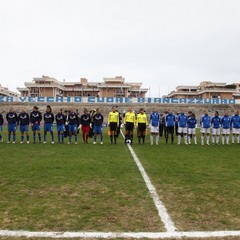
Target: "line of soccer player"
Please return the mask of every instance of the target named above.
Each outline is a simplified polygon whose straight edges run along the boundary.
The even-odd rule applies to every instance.
[[[161,137],[163,131],[167,144],[171,136],[171,142],[174,143],[174,128],[177,132],[178,144],[181,144],[181,140],[183,137],[185,145],[191,144],[192,140],[197,144],[196,127],[197,129],[197,120],[195,114],[191,112],[188,116],[183,109],[179,114],[175,115],[171,108],[164,114],[159,114],[155,107],[149,117],[149,119],[142,107],[137,115],[136,115],[130,106],[124,117],[125,135],[125,143],[133,144],[133,134],[134,128],[137,128],[138,144],[145,144],[145,138],[148,125],[150,129],[150,144],[153,145],[155,135],[157,146],[159,142],[159,134]],[[233,116],[229,116],[226,110],[224,112],[221,118],[217,110],[212,117],[208,115],[208,110],[205,110],[200,119],[201,133],[201,145],[205,144],[210,145],[210,133],[212,129],[212,144],[220,144],[219,140],[220,138],[220,133],[222,137],[222,144],[229,144],[230,133],[232,129],[232,145],[236,141],[239,145],[240,139],[240,118],[238,109],[235,112]],[[118,123],[118,113],[114,107],[113,111],[109,113],[109,118],[108,122],[110,130],[110,135],[111,143],[113,143],[113,136],[116,144],[116,130]]]
[[[12,143],[16,143],[16,136],[17,126],[21,127],[20,128],[21,136],[21,144],[24,143],[24,138],[26,135],[26,142],[29,143],[29,127],[30,125],[33,133],[33,143],[36,143],[36,138],[38,135],[38,142],[41,143],[42,142],[41,127],[41,123],[43,119],[44,125],[44,130],[43,143],[47,143],[47,133],[49,132],[51,136],[51,141],[53,145],[54,143],[53,123],[56,122],[58,143],[64,143],[65,137],[68,137],[68,144],[71,144],[73,136],[76,144],[78,143],[78,137],[77,133],[81,128],[82,134],[83,143],[88,143],[88,140],[90,132],[90,128],[92,128],[94,135],[94,145],[96,142],[97,135],[100,135],[100,143],[103,144],[102,128],[103,120],[104,122],[103,116],[98,109],[93,113],[95,114],[88,113],[87,109],[84,109],[84,112],[81,116],[72,109],[64,114],[60,108],[55,116],[54,115],[50,106],[47,106],[46,112],[42,115],[37,106],[33,106],[33,111],[29,115],[26,111],[24,107],[19,115],[14,112],[12,107],[9,108],[9,111],[6,115],[7,124],[8,132],[8,139],[7,143],[10,143],[12,138]],[[0,112],[0,139],[1,143],[3,140],[1,132],[4,121],[3,116]]]
[[[43,115],[35,105],[29,116],[24,107],[19,115],[14,112],[11,106],[6,116],[8,131],[8,143],[10,143],[12,138],[12,143],[16,143],[16,136],[17,126],[20,126],[21,140],[22,144],[26,135],[26,142],[29,143],[29,127],[30,125],[33,133],[32,143],[35,143],[38,135],[38,142],[42,143],[42,138],[40,129],[42,120],[44,124],[44,130],[43,143],[47,143],[47,133],[49,132],[51,136],[51,141],[54,145],[53,123],[56,122],[58,143],[64,143],[64,139],[68,137],[68,144],[72,144],[72,137],[76,145],[78,142],[78,133],[81,129],[83,143],[88,143],[89,136],[93,137],[93,144],[97,144],[97,136],[100,135],[100,144],[103,144],[103,136],[102,132],[103,128],[104,118],[99,109],[93,110],[89,113],[85,107],[83,115],[81,115],[72,108],[64,113],[59,109],[55,117],[50,106],[47,106],[46,111]],[[123,116],[124,117],[125,137],[125,143],[133,144],[134,128],[137,128],[138,143],[144,145],[148,126],[150,129],[150,144],[153,145],[154,138],[157,146],[159,142],[159,136],[164,134],[167,144],[170,137],[173,144],[174,142],[174,128],[176,131],[179,145],[183,137],[185,145],[191,144],[192,140],[197,144],[196,130],[197,124],[197,120],[195,114],[191,112],[187,115],[183,110],[176,116],[170,108],[164,115],[158,113],[155,107],[149,117],[142,107],[136,115],[131,106],[128,110]],[[222,137],[222,144],[229,144],[230,133],[232,132],[232,143],[239,143],[240,133],[240,118],[238,109],[231,117],[225,110],[221,118],[216,110],[213,117],[209,116],[206,109],[204,115],[200,118],[201,132],[201,144],[210,145],[210,133],[212,133],[212,144],[220,145],[220,134]],[[112,106],[112,110],[108,115],[108,123],[110,142],[116,144],[120,131],[122,117],[118,111],[116,106]],[[3,116],[0,112],[0,142],[4,141],[1,134],[4,121]]]

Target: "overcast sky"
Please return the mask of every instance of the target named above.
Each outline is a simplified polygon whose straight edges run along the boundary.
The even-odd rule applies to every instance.
[[[168,93],[178,85],[196,85],[205,80],[231,83],[240,81],[240,0],[234,0],[80,0],[0,0],[0,83],[14,91],[17,87],[23,87],[25,81],[31,81],[33,77],[45,75],[57,78],[58,80],[77,81],[82,77],[86,77],[90,81],[102,81],[103,77],[123,76],[128,81],[142,82],[144,87],[151,89],[147,96],[158,97]]]

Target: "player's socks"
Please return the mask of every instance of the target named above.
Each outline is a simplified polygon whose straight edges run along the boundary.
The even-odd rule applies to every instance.
[[[116,145],[117,136],[118,135],[114,135],[114,142]]]
[[[226,138],[226,144],[229,144],[229,135],[227,135]]]
[[[62,143],[64,143],[64,133],[62,133]]]
[[[156,145],[158,145],[159,141],[159,135],[157,135],[156,138]]]
[[[34,133],[33,136],[33,141],[36,142],[36,133]]]
[[[58,132],[58,142],[60,142],[60,132]]]
[[[150,135],[150,142],[152,146],[153,144],[153,135]]]
[[[201,142],[203,146],[204,143],[204,136],[201,136]]]
[[[125,134],[125,144],[128,139],[128,134]]]
[[[235,136],[233,134],[232,138],[232,142],[234,145],[235,140]]]
[[[240,136],[238,134],[237,136],[237,141],[238,145],[240,141]]]
[[[39,142],[41,142],[41,135],[42,134],[38,133]]]
[[[185,144],[188,144],[187,139],[187,135],[185,133],[184,138]]]
[[[224,140],[225,140],[223,135],[222,138],[222,144],[224,144]]]
[[[212,144],[215,144],[215,135],[213,135],[212,138]]]
[[[142,139],[143,145],[145,142],[145,136],[143,136]]]
[[[188,143],[191,144],[191,138],[192,137],[188,136]]]
[[[208,145],[209,143],[210,136],[208,136],[206,137],[207,143]]]
[[[110,140],[112,144],[113,142],[113,135],[110,135]],[[125,141],[126,143],[126,139],[125,137]]]
[[[140,145],[141,141],[141,136],[138,136],[138,142]]]
[[[179,133],[178,138],[178,144],[180,144],[181,140],[181,135]]]
[[[16,140],[16,135],[17,134],[13,133],[13,142],[17,141]]]
[[[24,139],[24,136],[21,136],[21,140],[23,143]]]
[[[103,134],[101,132],[100,137],[100,142],[103,142]]]
[[[219,135],[217,135],[216,138],[216,143],[219,144]]]
[[[73,136],[69,136],[69,143],[71,143],[72,137]]]
[[[75,143],[77,143],[78,139],[77,134],[75,136]]]
[[[44,134],[44,142],[46,142],[46,134]]]
[[[52,142],[54,142],[54,137],[53,132],[50,132],[52,138]]]
[[[172,135],[171,139],[172,141],[172,145],[174,141],[174,136]]]
[[[96,142],[96,135],[94,135],[94,142]]]
[[[197,138],[198,137],[194,136],[194,143],[197,144]]]
[[[11,133],[8,133],[8,142],[12,141],[11,140]]]

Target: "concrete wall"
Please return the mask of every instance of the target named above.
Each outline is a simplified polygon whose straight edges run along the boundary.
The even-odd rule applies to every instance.
[[[175,113],[181,111],[183,108],[185,112],[192,111],[196,114],[198,120],[203,113],[205,109],[209,109],[209,115],[213,115],[216,110],[220,112],[220,116],[226,108],[231,116],[236,109],[240,110],[240,104],[232,105],[192,105],[162,104],[122,104],[118,104],[118,108],[120,113],[126,110],[131,106],[137,113],[142,106],[144,108],[147,114],[151,113],[153,107],[156,107],[160,113],[164,113],[168,108],[172,108]],[[63,110],[67,110],[71,108],[78,109],[80,114],[82,114],[85,107],[89,110],[93,108],[100,108],[102,113],[106,120],[109,112],[112,108],[112,104],[99,104],[83,103],[79,104],[75,103],[68,104],[64,103],[52,103],[51,106],[53,110],[54,114],[56,113],[58,108],[62,108]],[[26,108],[27,112],[31,112],[33,107],[36,103],[0,103],[0,112],[5,116],[10,106],[13,107],[14,111],[18,113],[22,111],[20,110],[24,107]],[[39,104],[37,105],[42,113],[45,113],[47,104],[45,103],[43,104]]]

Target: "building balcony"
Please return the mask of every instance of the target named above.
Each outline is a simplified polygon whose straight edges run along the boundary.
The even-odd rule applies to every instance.
[[[25,85],[27,88],[59,88],[63,90],[64,88],[65,87],[61,85],[56,83],[52,84],[40,84],[30,83],[26,82]]]

